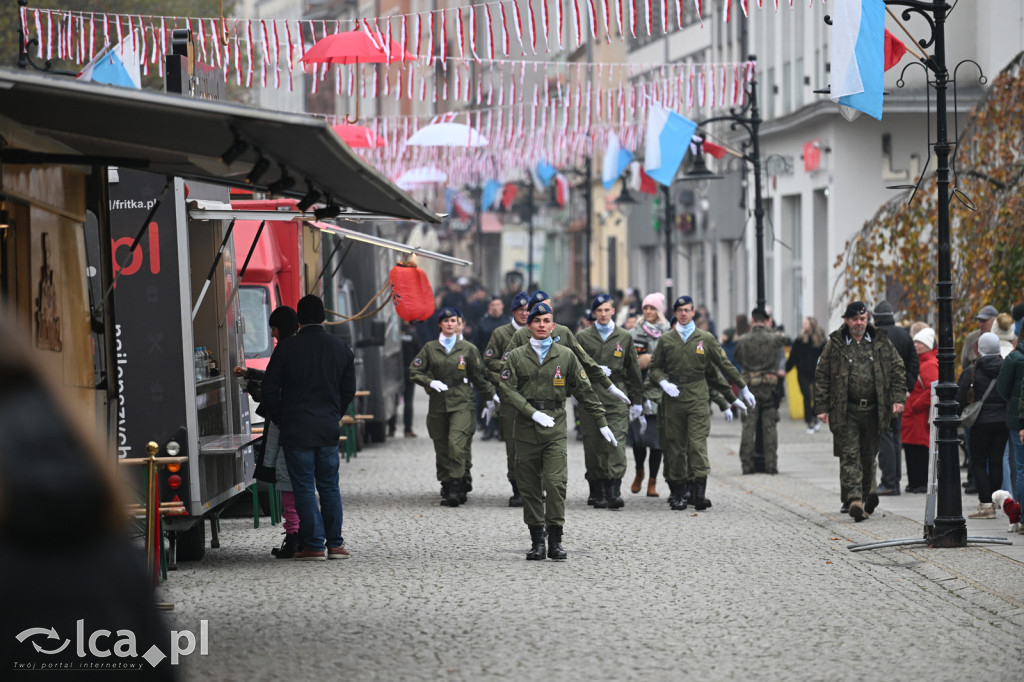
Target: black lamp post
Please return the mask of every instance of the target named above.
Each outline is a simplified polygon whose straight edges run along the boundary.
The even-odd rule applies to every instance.
[[[762,166],[761,162],[759,132],[761,121],[757,98],[756,78],[753,78],[747,87],[748,102],[740,109],[732,108],[729,115],[713,117],[697,123],[699,128],[714,122],[727,121],[732,123],[731,128],[742,127],[749,133],[751,152],[740,156],[752,165],[754,172],[755,202],[754,206],[756,247],[756,286],[757,308],[765,309],[766,303],[766,294],[764,264],[764,211],[762,195]],[[756,63],[756,55],[748,55],[748,60]],[[697,161],[703,164],[702,155]]]
[[[673,289],[672,256],[671,234],[674,228],[675,214],[671,194],[671,188],[668,186],[661,186],[663,197],[665,204],[665,219],[663,227],[664,236],[665,258],[665,267],[666,275],[665,279],[666,299],[668,305],[674,304]]]

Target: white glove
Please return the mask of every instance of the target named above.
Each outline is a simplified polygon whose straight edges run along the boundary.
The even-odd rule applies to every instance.
[[[629,409],[629,421],[634,421],[640,417],[641,417],[644,408],[640,405],[631,405]]]
[[[486,408],[481,412],[481,417],[485,422],[489,422],[491,418],[495,415],[496,406],[493,400],[486,401]]]
[[[447,391],[449,387],[445,383],[438,380],[432,380],[428,386],[438,392],[442,392]]]
[[[600,432],[606,441],[616,446],[618,445],[618,441],[614,436],[609,426],[604,426],[606,427],[601,427]]]
[[[578,406],[578,401],[576,397],[574,396],[570,396],[571,401],[573,406],[575,407]]]
[[[492,400],[495,405],[500,405],[500,399],[499,395],[496,393],[492,396]]]
[[[651,413],[655,413],[657,411],[655,405],[649,399],[645,399],[643,406],[644,411]]]
[[[756,406],[756,400],[754,396],[747,386],[744,386],[741,392],[741,396],[746,403],[752,408]]]
[[[645,417],[641,415],[638,419],[638,422],[640,426],[640,435],[643,436],[646,431],[648,426],[647,421]]]
[[[746,416],[747,412],[747,408],[745,404],[738,398],[732,403],[732,407],[736,408],[736,413],[742,416]]]
[[[600,369],[604,372],[605,376],[611,376],[612,372],[612,370],[608,367],[604,365],[599,365]]]
[[[666,380],[661,380],[659,384],[665,393],[670,397],[679,397],[679,391],[678,387],[674,384]]]
[[[724,416],[727,423],[731,423],[733,421],[734,417],[733,413],[731,408],[726,408],[723,413]]]
[[[628,396],[619,389],[613,384],[611,384],[608,390],[615,396],[628,405],[631,402]]]
[[[555,420],[551,417],[540,411],[534,411],[531,416],[532,420],[543,427],[553,427],[555,424]]]

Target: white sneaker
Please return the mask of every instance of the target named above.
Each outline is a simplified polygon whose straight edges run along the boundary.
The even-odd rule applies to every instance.
[[[820,431],[821,427],[821,422],[819,421],[820,422],[816,422],[813,428],[814,432],[816,432]]]
[[[806,429],[806,433],[809,434],[814,434],[816,431],[815,427],[809,426]]]

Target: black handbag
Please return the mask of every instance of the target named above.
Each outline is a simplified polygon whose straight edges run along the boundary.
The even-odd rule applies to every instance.
[[[254,476],[256,480],[272,484],[277,482],[276,472],[275,468],[264,466],[264,460],[267,434],[265,432],[258,440],[253,443],[255,467]]]

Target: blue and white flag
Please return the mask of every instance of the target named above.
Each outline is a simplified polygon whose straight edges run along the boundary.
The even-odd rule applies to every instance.
[[[101,52],[83,68],[76,78],[81,81],[101,83],[136,89],[141,89],[141,81],[139,57],[135,48],[133,35],[129,35],[121,42]]]
[[[628,150],[621,148],[618,136],[613,132],[609,132],[608,139],[608,143],[604,158],[602,169],[602,183],[605,189],[609,190],[627,167],[633,158],[633,154]]]
[[[557,173],[557,169],[555,168],[545,160],[541,159],[536,166],[536,175],[542,185],[545,188],[549,187],[552,181]]]
[[[647,128],[645,138],[645,151],[644,170],[648,176],[664,186],[670,186],[688,149],[697,127],[696,123],[659,104],[653,103],[649,106]]]
[[[885,0],[844,0],[833,5],[833,26],[830,52],[831,64],[830,98],[836,103],[866,113],[879,120],[882,116],[885,50]],[[853,119],[844,112],[845,117]]]

